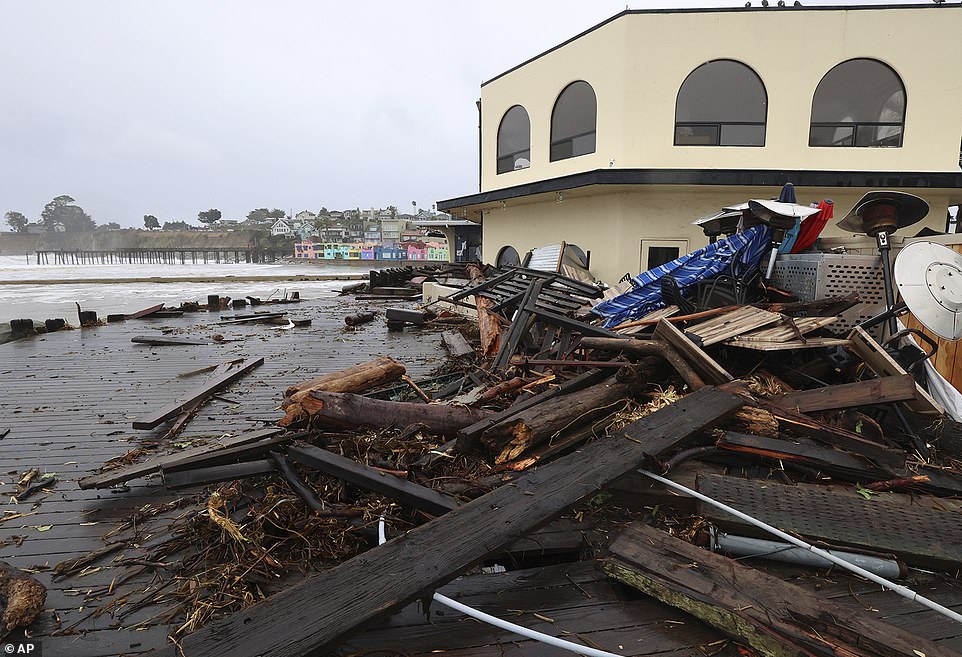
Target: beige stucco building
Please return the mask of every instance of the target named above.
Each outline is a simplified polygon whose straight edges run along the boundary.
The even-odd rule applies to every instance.
[[[626,11],[482,84],[480,105],[480,192],[438,202],[438,209],[483,224],[483,260],[494,263],[506,246],[523,254],[533,247],[565,240],[591,252],[591,272],[609,283],[643,270],[657,260],[704,246],[708,240],[690,221],[750,198],[774,198],[785,181],[795,183],[799,203],[833,198],[838,219],[869,189],[899,189],[923,196],[933,208],[924,225],[945,231],[947,207],[962,202],[960,159],[962,127],[961,5],[798,7]],[[824,235],[842,235],[832,221]]]

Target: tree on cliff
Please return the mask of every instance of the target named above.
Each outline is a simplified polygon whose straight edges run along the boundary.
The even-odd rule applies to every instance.
[[[80,207],[74,204],[76,200],[67,195],[61,195],[46,204],[41,214],[41,222],[44,228],[48,232],[62,231],[67,232],[80,232],[92,230],[97,226],[94,220]]]
[[[159,220],[155,216],[151,215],[144,215],[144,225],[148,230],[159,229],[160,225]]]
[[[216,209],[210,209],[206,211],[202,211],[198,213],[198,219],[200,222],[211,226],[222,218],[222,214],[220,210]]]
[[[195,228],[184,221],[172,221],[170,222],[165,222],[163,225],[162,230],[167,231],[186,231],[191,230]]]
[[[250,221],[256,223],[265,222],[271,219],[285,218],[285,213],[283,210],[275,208],[271,210],[264,208],[258,208],[248,213],[247,218]]]
[[[5,213],[6,222],[14,231],[19,233],[26,232],[26,227],[29,222],[25,215],[16,211],[9,211]]]

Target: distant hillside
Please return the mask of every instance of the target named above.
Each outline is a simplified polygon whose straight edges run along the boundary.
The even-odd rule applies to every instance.
[[[239,249],[256,248],[263,233],[252,231],[152,231],[133,229],[105,231],[101,230],[83,233],[54,233],[36,234],[0,233],[0,255],[19,255],[40,250],[86,250],[90,251],[141,248],[164,249],[218,247],[225,249],[235,248]]]

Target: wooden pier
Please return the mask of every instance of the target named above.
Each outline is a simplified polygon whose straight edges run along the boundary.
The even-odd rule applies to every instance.
[[[280,258],[290,254],[289,250],[282,249],[221,247],[205,248],[174,248],[152,249],[148,248],[103,250],[36,250],[36,264],[42,264],[176,264],[241,263],[274,263]]]

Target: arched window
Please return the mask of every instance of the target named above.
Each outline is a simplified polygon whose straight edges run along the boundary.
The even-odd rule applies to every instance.
[[[766,133],[767,95],[765,87],[759,76],[747,65],[731,60],[716,60],[701,65],[689,74],[679,89],[676,104],[674,145],[737,146],[764,146]]]
[[[870,147],[901,147],[906,103],[905,88],[898,74],[888,65],[873,59],[853,59],[837,65],[824,76],[817,87],[813,98],[809,146]]]
[[[520,256],[517,250],[511,246],[505,246],[500,250],[496,259],[496,266],[500,268],[505,267],[519,267],[521,264]]]
[[[585,81],[577,81],[568,85],[561,93],[555,103],[551,120],[550,161],[560,160],[596,152],[596,124],[597,106],[595,94],[592,87]]]
[[[526,111],[521,105],[514,105],[504,115],[499,126],[497,140],[497,174],[526,168],[530,167],[530,121]]]

